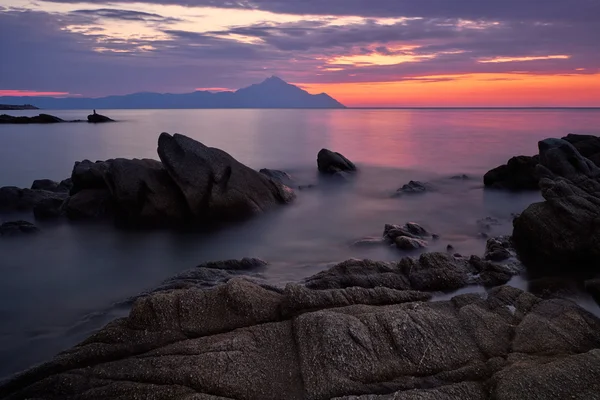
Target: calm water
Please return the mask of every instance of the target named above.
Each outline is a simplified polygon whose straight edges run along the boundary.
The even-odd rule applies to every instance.
[[[114,124],[92,125],[81,123],[51,125],[0,126],[0,186],[11,185],[29,187],[34,179],[47,178],[58,180],[69,177],[74,161],[85,159],[100,160],[117,157],[156,158],[157,135],[163,131],[186,134],[210,146],[219,147],[253,168],[273,168],[287,170],[301,183],[316,183],[317,188],[300,192],[296,203],[244,224],[206,236],[163,232],[119,232],[110,227],[61,223],[39,224],[43,231],[39,236],[0,241],[0,378],[45,360],[79,341],[111,319],[127,312],[111,305],[154,286],[170,276],[205,261],[256,256],[272,263],[263,274],[267,280],[280,284],[301,279],[326,268],[328,264],[353,257],[394,260],[406,254],[390,248],[351,248],[350,243],[364,236],[381,235],[384,224],[415,221],[443,237],[428,250],[443,251],[448,243],[464,254],[483,254],[485,242],[477,238],[479,219],[491,216],[500,221],[490,234],[510,234],[512,214],[522,211],[527,205],[540,199],[539,193],[513,194],[483,191],[482,174],[517,154],[535,154],[538,140],[573,133],[600,134],[600,110],[157,110],[101,111],[120,121]],[[343,153],[362,169],[353,183],[333,186],[319,180],[316,170],[316,155],[324,147]],[[436,191],[414,197],[390,198],[390,194],[412,179],[430,182]],[[87,115],[81,111],[47,111],[65,119],[82,119]],[[33,218],[29,215],[3,215],[0,219]],[[468,174],[469,180],[449,179],[457,174]],[[30,115],[36,112],[24,111],[11,114]],[[585,297],[580,302],[593,309]]]

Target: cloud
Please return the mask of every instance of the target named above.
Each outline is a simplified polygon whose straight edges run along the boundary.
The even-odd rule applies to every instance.
[[[165,17],[158,14],[121,9],[102,8],[100,9],[83,9],[70,12],[71,15],[89,17],[96,19],[108,19],[130,21],[153,22],[170,23],[183,21],[179,18]]]

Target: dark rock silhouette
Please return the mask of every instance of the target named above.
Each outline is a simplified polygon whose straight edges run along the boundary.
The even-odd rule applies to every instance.
[[[548,139],[539,142],[540,160],[537,172],[541,178],[540,185],[545,202],[532,204],[514,220],[513,240],[521,257],[533,266],[548,269],[552,266],[564,268],[564,272],[571,273],[578,269],[582,272],[600,272],[600,186],[600,168],[579,153],[575,147],[567,141],[558,139]]]
[[[0,104],[0,110],[37,110],[38,108],[30,104],[19,105],[11,104]]]
[[[106,116],[99,114],[97,114],[94,109],[93,114],[88,115],[87,119],[89,123],[98,123],[113,122],[115,121]]]
[[[349,160],[341,154],[336,152],[331,151],[327,149],[323,149],[318,153],[317,160],[318,169],[321,173],[333,175],[337,174],[341,172],[355,172],[357,169],[355,165]]]
[[[394,193],[393,197],[400,197],[406,195],[420,194],[433,190],[430,184],[417,181],[410,181],[409,183],[404,185]]]
[[[30,117],[22,116],[13,116],[2,114],[0,117],[0,124],[45,124],[67,122],[57,117],[46,114],[40,114],[37,116]]]
[[[56,199],[62,201],[67,198],[67,193],[59,193],[42,190],[21,189],[16,187],[0,187],[0,210],[5,211],[24,211],[31,210],[39,203],[47,199]]]
[[[70,178],[64,180],[60,182],[56,182],[49,179],[44,179],[36,180],[32,183],[31,190],[42,190],[59,193],[68,193],[72,187],[72,183]]]
[[[536,167],[540,162],[538,154],[532,157],[524,156],[519,156],[511,158],[506,165],[503,165],[489,171],[484,177],[484,186],[497,189],[505,189],[514,191],[525,190],[535,190],[539,189],[539,182],[540,178],[536,172]],[[587,158],[598,166],[600,166],[600,138],[590,135],[580,135],[570,134],[562,139],[570,143],[579,151],[581,155]]]
[[[36,104],[40,107],[48,109],[182,109],[209,108],[345,108],[342,104],[324,93],[313,95],[294,85],[289,84],[277,77],[270,77],[261,83],[240,89],[234,92],[230,91],[221,92],[197,91],[192,93],[180,94],[138,93],[121,96],[110,96],[102,98],[66,98],[36,97]],[[26,102],[32,99],[23,97],[0,97],[0,102]]]
[[[51,219],[61,217],[64,213],[64,208],[65,200],[60,198],[46,198],[37,203],[33,208],[33,213],[36,219]]]

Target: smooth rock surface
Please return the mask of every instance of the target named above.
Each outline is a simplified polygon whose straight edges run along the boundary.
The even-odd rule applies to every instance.
[[[332,175],[341,172],[355,172],[357,169],[355,165],[349,160],[341,154],[327,149],[322,149],[318,154],[317,161],[318,169],[321,173],[330,174]]]

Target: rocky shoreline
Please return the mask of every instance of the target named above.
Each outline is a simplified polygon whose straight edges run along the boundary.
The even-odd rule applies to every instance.
[[[87,120],[64,120],[58,117],[43,113],[36,116],[29,117],[25,116],[13,116],[5,114],[0,114],[0,124],[44,124],[67,123],[83,122],[94,123],[114,122],[114,120],[106,116],[94,113],[87,116]]]
[[[348,260],[297,283],[278,288],[261,281],[259,272],[270,267],[263,260],[251,259],[204,264],[175,276],[155,289],[130,300],[132,307],[129,316],[112,322],[79,345],[58,355],[54,360],[31,369],[0,385],[0,399],[69,399],[134,398],[163,399],[441,399],[600,399],[600,319],[550,288],[554,278],[567,275],[576,277],[589,293],[600,298],[600,168],[588,156],[599,138],[569,136],[570,140],[548,139],[541,142],[534,166],[527,163],[526,178],[504,175],[513,183],[497,187],[516,189],[514,182],[538,182],[545,201],[530,206],[514,219],[513,237],[489,238],[484,257],[444,253],[428,253],[391,262]],[[157,148],[161,161],[124,159],[76,163],[71,179],[58,183],[36,180],[35,189],[0,189],[0,207],[8,205],[14,209],[57,209],[56,217],[112,218],[133,227],[194,225],[204,226],[252,217],[294,200],[292,177],[280,171],[253,171],[221,150],[209,148],[182,135],[161,134]],[[401,249],[421,247],[437,237],[416,224],[386,225],[382,238],[371,238],[355,245],[394,245]],[[336,179],[349,180],[358,168],[341,154],[323,150],[318,155],[318,170]],[[537,277],[535,294],[504,285],[524,271]],[[486,287],[485,296],[477,293],[458,295],[447,301],[431,301],[437,293],[449,293],[473,285]]]

